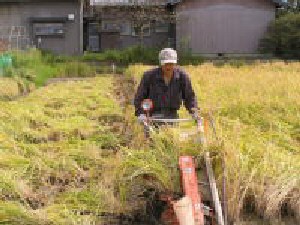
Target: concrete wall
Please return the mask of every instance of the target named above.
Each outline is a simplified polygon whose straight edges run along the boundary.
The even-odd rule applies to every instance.
[[[30,17],[44,17],[51,18],[63,17],[67,18],[69,13],[75,15],[75,21],[67,21],[64,23],[65,33],[64,37],[53,37],[41,36],[41,48],[52,51],[59,54],[76,55],[81,53],[80,38],[80,6],[79,1],[75,0],[63,1],[48,1],[39,1],[12,3],[0,3],[0,26],[25,26],[30,38],[30,42],[36,45],[37,43],[37,38],[33,34],[32,29],[32,25],[30,21]]]
[[[259,42],[265,33],[269,24],[275,17],[275,5],[269,0],[184,0],[177,8],[178,17],[177,30],[177,48],[183,47],[191,49],[193,53],[208,54],[226,53],[243,54],[256,54]]]

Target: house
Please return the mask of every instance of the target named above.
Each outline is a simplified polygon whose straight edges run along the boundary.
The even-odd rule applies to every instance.
[[[83,53],[83,12],[83,1],[79,0],[0,0],[0,42],[5,43],[8,49],[13,48],[25,48],[28,46],[36,46],[44,50],[48,50],[58,54],[77,55]]]
[[[267,30],[269,23],[275,19],[276,7],[285,2],[278,0],[171,0],[167,1],[160,1],[160,4],[166,4],[176,5],[176,10],[177,18],[175,26],[164,24],[160,28],[160,25],[150,21],[145,32],[145,46],[169,46],[190,51],[195,54],[208,55],[219,55],[230,54],[243,55],[256,54],[258,49],[260,39],[262,38]],[[101,28],[99,31],[99,50],[110,48],[124,48],[138,43],[138,39],[134,34],[130,25],[130,21],[124,21],[123,17],[116,19],[114,16],[110,18],[102,12],[102,16],[97,22]],[[118,6],[124,6],[132,4],[132,0],[93,0],[93,5],[97,7],[110,6],[112,8]],[[147,2],[147,0],[140,0],[141,4]],[[112,27],[119,27],[117,30],[113,31]]]
[[[274,20],[276,8],[286,1],[282,0],[0,0],[0,43],[1,49],[24,48],[28,46],[33,46],[59,54],[74,55],[82,54],[85,50],[97,52],[109,49],[120,49],[139,44],[150,47],[171,47],[188,50],[195,54],[210,55],[237,54],[256,54],[260,40],[264,35],[270,22]],[[146,17],[141,28],[139,24],[133,23],[132,17],[141,16],[133,10],[136,5],[147,5],[145,9],[150,11],[151,17]],[[158,19],[163,11],[167,16],[176,15],[176,22]],[[162,11],[151,11],[154,8]]]
[[[173,26],[169,23],[165,21],[159,21],[158,17],[162,16],[154,9],[160,9],[161,13],[167,13],[166,6],[172,1],[168,0],[142,0],[138,1],[126,0],[91,0],[91,7],[93,7],[93,12],[91,17],[87,16],[85,18],[86,36],[85,40],[86,50],[93,51],[102,51],[108,49],[122,49],[130,46],[139,44],[141,36],[135,26],[141,21],[136,21],[135,18],[138,17],[141,12],[133,8],[139,5],[143,5],[146,10],[150,10],[150,12],[143,22],[142,20],[143,26],[142,45],[149,47],[157,47],[170,46],[175,47],[175,26]]]

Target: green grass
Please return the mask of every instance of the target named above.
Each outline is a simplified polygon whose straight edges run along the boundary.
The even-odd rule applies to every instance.
[[[83,62],[78,58],[74,57],[58,56],[51,55],[50,53],[43,53],[38,50],[31,49],[26,51],[17,51],[11,53],[12,59],[12,67],[5,69],[4,76],[9,77],[16,79],[21,79],[25,82],[29,82],[33,83],[38,87],[39,87],[45,84],[49,78],[58,77],[94,77],[96,74],[95,69]]]
[[[36,219],[35,220],[33,215],[28,212],[25,207],[23,207],[20,203],[16,202],[8,202],[0,201],[0,209],[1,207],[0,216],[0,224],[6,224],[13,225],[22,224],[27,225],[36,224],[37,220]]]
[[[151,48],[138,46],[134,46],[121,50],[107,50],[103,52],[99,53],[94,53],[88,52],[81,58],[84,60],[91,61],[112,62],[123,65],[128,65],[132,64],[141,63],[149,65],[155,65],[159,63],[158,56],[161,49],[159,48]],[[197,65],[202,64],[204,61],[202,57],[198,56],[194,56],[190,53],[186,52],[179,52],[179,60],[180,64],[186,65],[190,64]]]

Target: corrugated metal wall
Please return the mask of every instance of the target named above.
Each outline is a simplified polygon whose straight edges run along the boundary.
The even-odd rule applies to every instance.
[[[257,52],[259,41],[265,33],[269,24],[275,17],[275,7],[269,0],[197,0],[185,0],[178,8],[177,41],[177,48],[190,48],[193,53],[208,54],[226,53],[243,54],[252,54]]]
[[[66,17],[70,14],[74,14],[75,18],[74,21],[67,21],[64,26],[66,31],[64,37],[42,37],[41,48],[48,50],[50,50],[55,53],[72,55],[76,55],[81,54],[80,43],[80,24],[79,5],[77,1],[53,1],[38,2],[10,3],[0,3],[0,30],[2,25],[2,27],[21,26],[26,29],[26,36],[28,35],[30,40],[29,41],[30,44],[37,44],[36,37],[33,36],[32,31],[32,26],[30,22],[30,17],[41,17],[39,18],[47,17],[49,18]],[[9,37],[9,33],[6,32],[6,36]]]

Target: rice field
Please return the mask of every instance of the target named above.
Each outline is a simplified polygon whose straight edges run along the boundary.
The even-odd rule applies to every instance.
[[[0,100],[11,100],[16,98],[29,92],[34,90],[35,89],[35,85],[31,82],[29,82],[23,79],[16,78],[0,77]]]
[[[115,181],[115,174],[113,169],[118,161],[114,153],[122,143],[120,123],[123,117],[121,109],[112,94],[113,83],[110,77],[102,77],[78,82],[70,82],[53,84],[35,91],[23,98],[13,101],[0,101],[0,210],[0,224],[85,224],[95,222],[101,223],[101,218],[96,215],[107,212],[119,214],[123,212],[119,199],[111,187]],[[105,170],[105,177],[101,176]]]
[[[10,78],[1,78],[0,81],[0,97],[3,101],[3,99],[8,99],[19,95],[19,90],[18,83],[14,80]]]
[[[189,66],[184,68],[190,75],[203,115],[212,114],[216,123],[219,140],[218,147],[214,146],[213,151],[217,151],[217,155],[225,154],[227,180],[229,215],[232,220],[237,222],[247,213],[255,214],[272,223],[278,222],[284,217],[293,216],[299,219],[300,215],[300,135],[300,63],[286,63],[278,61],[269,63],[256,62],[250,65],[241,65],[229,64],[218,66],[209,63],[199,66]],[[137,65],[129,68],[127,72],[128,76],[133,76],[137,85],[143,73],[148,67]],[[221,169],[219,164],[216,168],[221,188]],[[183,109],[180,113],[183,118],[188,114]],[[186,144],[185,149],[194,148]],[[215,144],[212,138],[211,145]],[[178,144],[171,146],[176,148]]]
[[[144,71],[151,67],[140,65],[129,66],[124,77],[105,76],[76,81],[52,84],[35,90],[28,95],[12,101],[0,101],[0,224],[50,225],[87,224],[109,224],[102,215],[138,215],[135,213],[146,213],[146,204],[145,191],[153,189],[160,192],[174,193],[179,191],[179,180],[177,166],[179,156],[185,154],[201,156],[204,150],[202,146],[193,139],[181,141],[178,137],[181,129],[188,129],[194,125],[172,129],[168,128],[153,136],[153,142],[144,139],[142,127],[136,122],[131,103],[135,89]],[[225,155],[229,213],[232,222],[243,225],[244,215],[250,215],[264,220],[264,224],[274,224],[291,217],[300,222],[300,63],[286,63],[278,61],[269,63],[257,62],[250,65],[231,64],[215,65],[208,63],[198,66],[188,66],[183,68],[190,74],[204,118],[211,113],[216,123],[218,140],[209,132],[209,149],[214,157],[214,167],[220,187],[222,175],[219,156]],[[9,89],[1,89],[5,96],[15,95],[17,88],[11,79],[0,84]],[[180,113],[181,117],[186,117],[187,113],[183,108]]]

